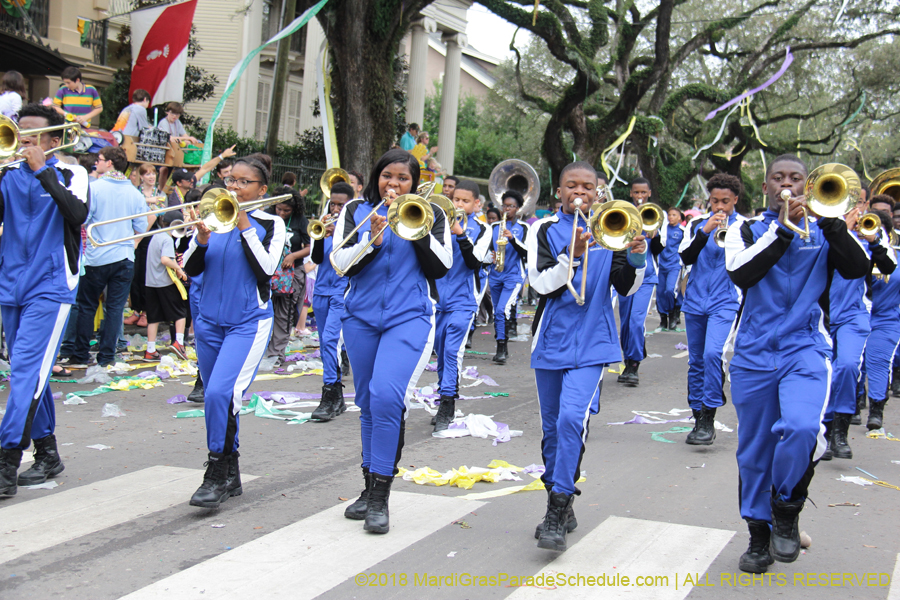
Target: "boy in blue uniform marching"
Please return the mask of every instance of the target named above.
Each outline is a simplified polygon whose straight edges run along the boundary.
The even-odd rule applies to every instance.
[[[725,264],[725,251],[718,238],[720,228],[745,219],[734,210],[743,189],[740,180],[734,176],[720,173],[713,176],[706,185],[709,195],[709,212],[691,220],[679,250],[682,262],[691,268],[685,292],[684,311],[689,354],[688,387],[688,402],[694,417],[694,428],[686,438],[686,443],[692,445],[711,445],[715,438],[715,416],[717,408],[725,404],[724,386],[725,346],[732,329],[740,303],[740,293],[728,276]]]
[[[344,309],[344,297],[349,283],[335,272],[330,260],[331,253],[334,242],[334,221],[326,226],[325,238],[312,240],[311,260],[319,265],[317,273],[313,297],[313,307],[319,331],[320,350],[323,366],[323,377],[322,400],[310,417],[315,421],[328,421],[341,414],[347,409],[343,395],[342,372],[340,361],[343,347],[341,334]],[[336,219],[343,207],[355,194],[350,184],[338,183],[332,187],[329,209],[329,215]]]
[[[643,236],[635,237],[626,250],[612,252],[594,244],[585,224],[577,229],[576,239],[572,239],[573,221],[578,204],[585,213],[596,197],[597,173],[586,161],[568,164],[562,171],[557,192],[563,205],[558,212],[535,223],[528,236],[528,257],[529,279],[540,297],[534,320],[531,365],[534,370],[542,419],[543,437],[541,448],[545,471],[542,477],[549,498],[544,522],[537,529],[538,547],[558,551],[567,550],[566,534],[577,526],[572,509],[574,498],[579,492],[574,485],[578,478],[589,418],[599,410],[600,387],[605,366],[620,361],[621,353],[615,333],[615,321],[611,304],[610,285],[626,298],[641,286],[647,252]],[[580,306],[567,289],[570,247],[574,244],[573,285],[580,290],[582,278],[587,277],[584,304]],[[582,265],[585,252],[590,253],[586,273]]]
[[[639,384],[638,370],[641,362],[646,356],[645,341],[645,323],[655,288],[658,282],[657,263],[656,255],[662,250],[662,246],[654,238],[660,234],[655,231],[650,237],[650,250],[641,288],[631,295],[627,296],[619,293],[620,340],[625,366],[624,371],[617,377],[617,382],[633,387]],[[630,200],[638,207],[650,201],[651,190],[649,181],[639,176],[630,185]]]
[[[479,190],[476,183],[466,180],[460,180],[454,190],[453,204],[466,213],[466,220],[462,226],[456,221],[452,222],[451,232],[453,236],[453,265],[447,275],[436,281],[439,298],[436,309],[435,351],[437,355],[437,368],[440,391],[440,406],[434,422],[434,432],[447,429],[455,416],[455,400],[458,396],[460,374],[465,347],[483,289],[482,266],[492,241],[486,226],[473,215],[479,202]]]
[[[877,319],[871,297],[878,289],[879,305],[883,300],[887,281],[869,281],[865,278],[846,280],[838,273],[834,273],[829,291],[830,305],[830,333],[834,343],[832,386],[829,404],[824,418],[827,449],[821,460],[830,460],[834,457],[845,459],[852,459],[852,451],[848,439],[850,422],[856,410],[857,387],[861,379],[861,368],[864,352],[868,355],[870,351],[883,354],[883,346],[879,342],[887,331],[879,327],[879,332],[871,336],[870,313],[873,320]],[[845,217],[848,229],[861,239],[874,264],[882,275],[890,275],[896,268],[896,259],[888,241],[891,228],[890,213],[874,211],[886,225],[883,233],[863,238],[855,229],[860,210],[856,208]],[[900,301],[895,294],[893,312],[897,318],[896,325],[900,328]],[[887,377],[890,367],[889,356],[883,372]],[[890,306],[879,306],[879,317],[884,309]],[[889,350],[893,350],[896,345],[895,339]]]
[[[765,573],[774,560],[792,563],[800,554],[799,520],[816,464],[825,450],[823,418],[830,392],[832,344],[827,325],[828,281],[835,268],[845,279],[856,279],[867,275],[870,260],[858,239],[848,232],[845,221],[835,218],[807,219],[810,232],[808,240],[794,233],[780,219],[784,191],[790,196],[787,219],[801,226],[806,199],[803,195],[808,168],[794,155],[781,155],[770,164],[762,190],[768,198],[768,209],[757,218],[737,223],[728,229],[725,248],[727,273],[744,294],[739,315],[730,377],[733,400],[740,426],[737,455],[741,515],[748,523],[751,544],[738,563],[743,572]]]
[[[48,381],[70,310],[75,300],[81,260],[81,227],[89,212],[88,174],[82,167],[63,164],[52,154],[45,156],[45,152],[59,146],[63,137],[62,129],[35,135],[20,135],[20,153],[26,161],[3,170],[0,185],[0,222],[4,228],[0,250],[0,305],[11,365],[10,391],[0,427],[0,497],[16,495],[18,485],[40,484],[63,471],[55,436],[55,409]],[[62,116],[49,107],[29,103],[20,110],[18,126],[23,130],[63,125]],[[26,471],[16,476],[23,452],[34,441],[34,464]]]
[[[684,236],[684,227],[681,223],[683,214],[675,207],[670,207],[667,212],[667,222],[660,230],[659,235],[653,238],[653,244],[661,247],[658,256],[659,272],[658,276],[659,282],[656,295],[657,310],[660,317],[660,329],[675,331],[679,325],[683,299],[677,290],[682,266],[679,254],[679,247]]]
[[[525,279],[525,263],[527,252],[525,242],[529,227],[525,222],[518,220],[518,212],[524,204],[524,199],[521,193],[509,189],[502,196],[502,210],[507,218],[504,226],[501,221],[492,225],[492,243],[491,248],[494,258],[489,277],[491,298],[494,305],[494,321],[497,350],[492,361],[498,364],[505,364],[508,357],[508,339],[516,335],[516,314],[518,297]],[[497,270],[499,255],[503,254],[503,270]],[[506,243],[500,242],[502,237]]]

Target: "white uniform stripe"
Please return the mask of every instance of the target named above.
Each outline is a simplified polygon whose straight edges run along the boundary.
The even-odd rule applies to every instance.
[[[819,431],[816,440],[816,446],[813,455],[813,461],[818,461],[825,454],[826,446],[824,418],[830,398],[832,379],[832,367],[831,360],[826,358],[825,363],[827,369],[826,392],[823,404],[820,412],[819,423]]]
[[[771,246],[778,238],[777,231],[779,226],[777,221],[773,221],[766,232],[755,241],[751,246],[747,247],[743,239],[741,230],[744,221],[736,221],[727,229],[725,246],[726,260],[726,267],[728,271],[735,271],[747,264]]]
[[[1,508],[4,536],[0,551],[0,565],[30,553],[36,552],[178,505],[184,505],[201,481],[204,471],[200,470],[163,466],[156,466],[83,486]],[[242,474],[242,483],[254,480],[255,476]]]
[[[511,308],[515,309],[520,292],[522,287],[522,283],[518,283],[513,289],[512,293],[511,293],[506,305],[504,306],[503,313],[507,319],[511,318],[510,312]],[[507,338],[511,337],[507,331]],[[517,335],[517,332],[514,334]]]
[[[404,421],[408,416],[411,406],[411,400],[413,396],[419,379],[430,359],[433,348],[435,333],[435,313],[434,302],[432,299],[432,311],[430,317],[431,328],[422,353],[407,385],[404,401],[405,410],[403,415]]]
[[[289,598],[299,600],[314,598],[378,564],[486,503],[439,496],[394,491],[390,497],[391,533],[385,536],[372,535],[363,531],[360,522],[344,518],[342,514],[349,502],[338,505],[222,554],[124,597],[129,600],[168,598],[186,599],[190,598],[205,599]],[[312,575],[299,582],[298,576],[304,574]]]
[[[475,318],[475,314],[474,313],[468,322],[461,340],[460,345],[457,351],[457,393],[461,376],[463,360],[464,357],[466,344],[468,340],[468,333],[471,331],[473,322]]]
[[[238,414],[242,406],[242,399],[244,390],[249,386],[256,370],[263,357],[268,345],[272,329],[273,319],[269,318],[258,321],[258,328],[252,345],[242,366],[233,388],[233,405],[232,410],[235,415]]]
[[[729,531],[617,517],[613,516],[582,538],[577,533],[568,535],[569,549],[535,574],[572,576],[578,574],[608,577],[629,576],[629,586],[608,585],[601,587],[582,585],[566,585],[564,596],[568,599],[608,599],[631,598],[673,600],[685,598],[693,589],[692,585],[683,585],[685,577],[704,573],[735,533]],[[560,598],[560,585],[543,587],[521,587],[507,598],[515,600],[538,598]],[[655,581],[650,586],[639,586],[637,577],[667,576],[667,582]],[[676,572],[679,579],[676,586]]]
[[[61,304],[57,316],[52,333],[44,354],[40,371],[38,384],[35,392],[34,399],[39,398],[44,389],[50,375],[57,353],[58,346],[60,338],[65,328],[67,319],[71,308],[71,304]]]

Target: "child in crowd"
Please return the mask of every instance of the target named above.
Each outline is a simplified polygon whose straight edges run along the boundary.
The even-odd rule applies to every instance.
[[[187,277],[182,268],[177,264],[174,240],[170,232],[161,232],[152,236],[147,252],[146,277],[146,304],[148,325],[147,330],[147,348],[144,355],[145,361],[155,361],[160,359],[160,355],[156,350],[156,340],[159,323],[175,322],[176,338],[171,345],[172,351],[183,360],[187,358],[184,346],[184,333],[186,320],[185,295],[183,295],[176,282],[169,274],[173,272],[179,281],[186,281]],[[173,220],[182,218],[180,211],[171,211],[160,215],[160,227],[168,227]]]

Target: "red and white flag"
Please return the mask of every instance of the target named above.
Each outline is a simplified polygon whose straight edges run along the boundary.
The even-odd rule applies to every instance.
[[[151,95],[151,105],[172,101],[182,102],[189,38],[197,0],[189,0],[185,2],[137,11],[131,14],[132,44],[132,53],[133,59],[129,100],[136,89],[146,89]]]

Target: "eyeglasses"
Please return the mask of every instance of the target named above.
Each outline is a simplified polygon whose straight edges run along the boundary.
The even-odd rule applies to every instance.
[[[226,186],[233,186],[239,189],[244,189],[251,183],[263,183],[259,180],[236,179],[230,176],[223,179]]]

